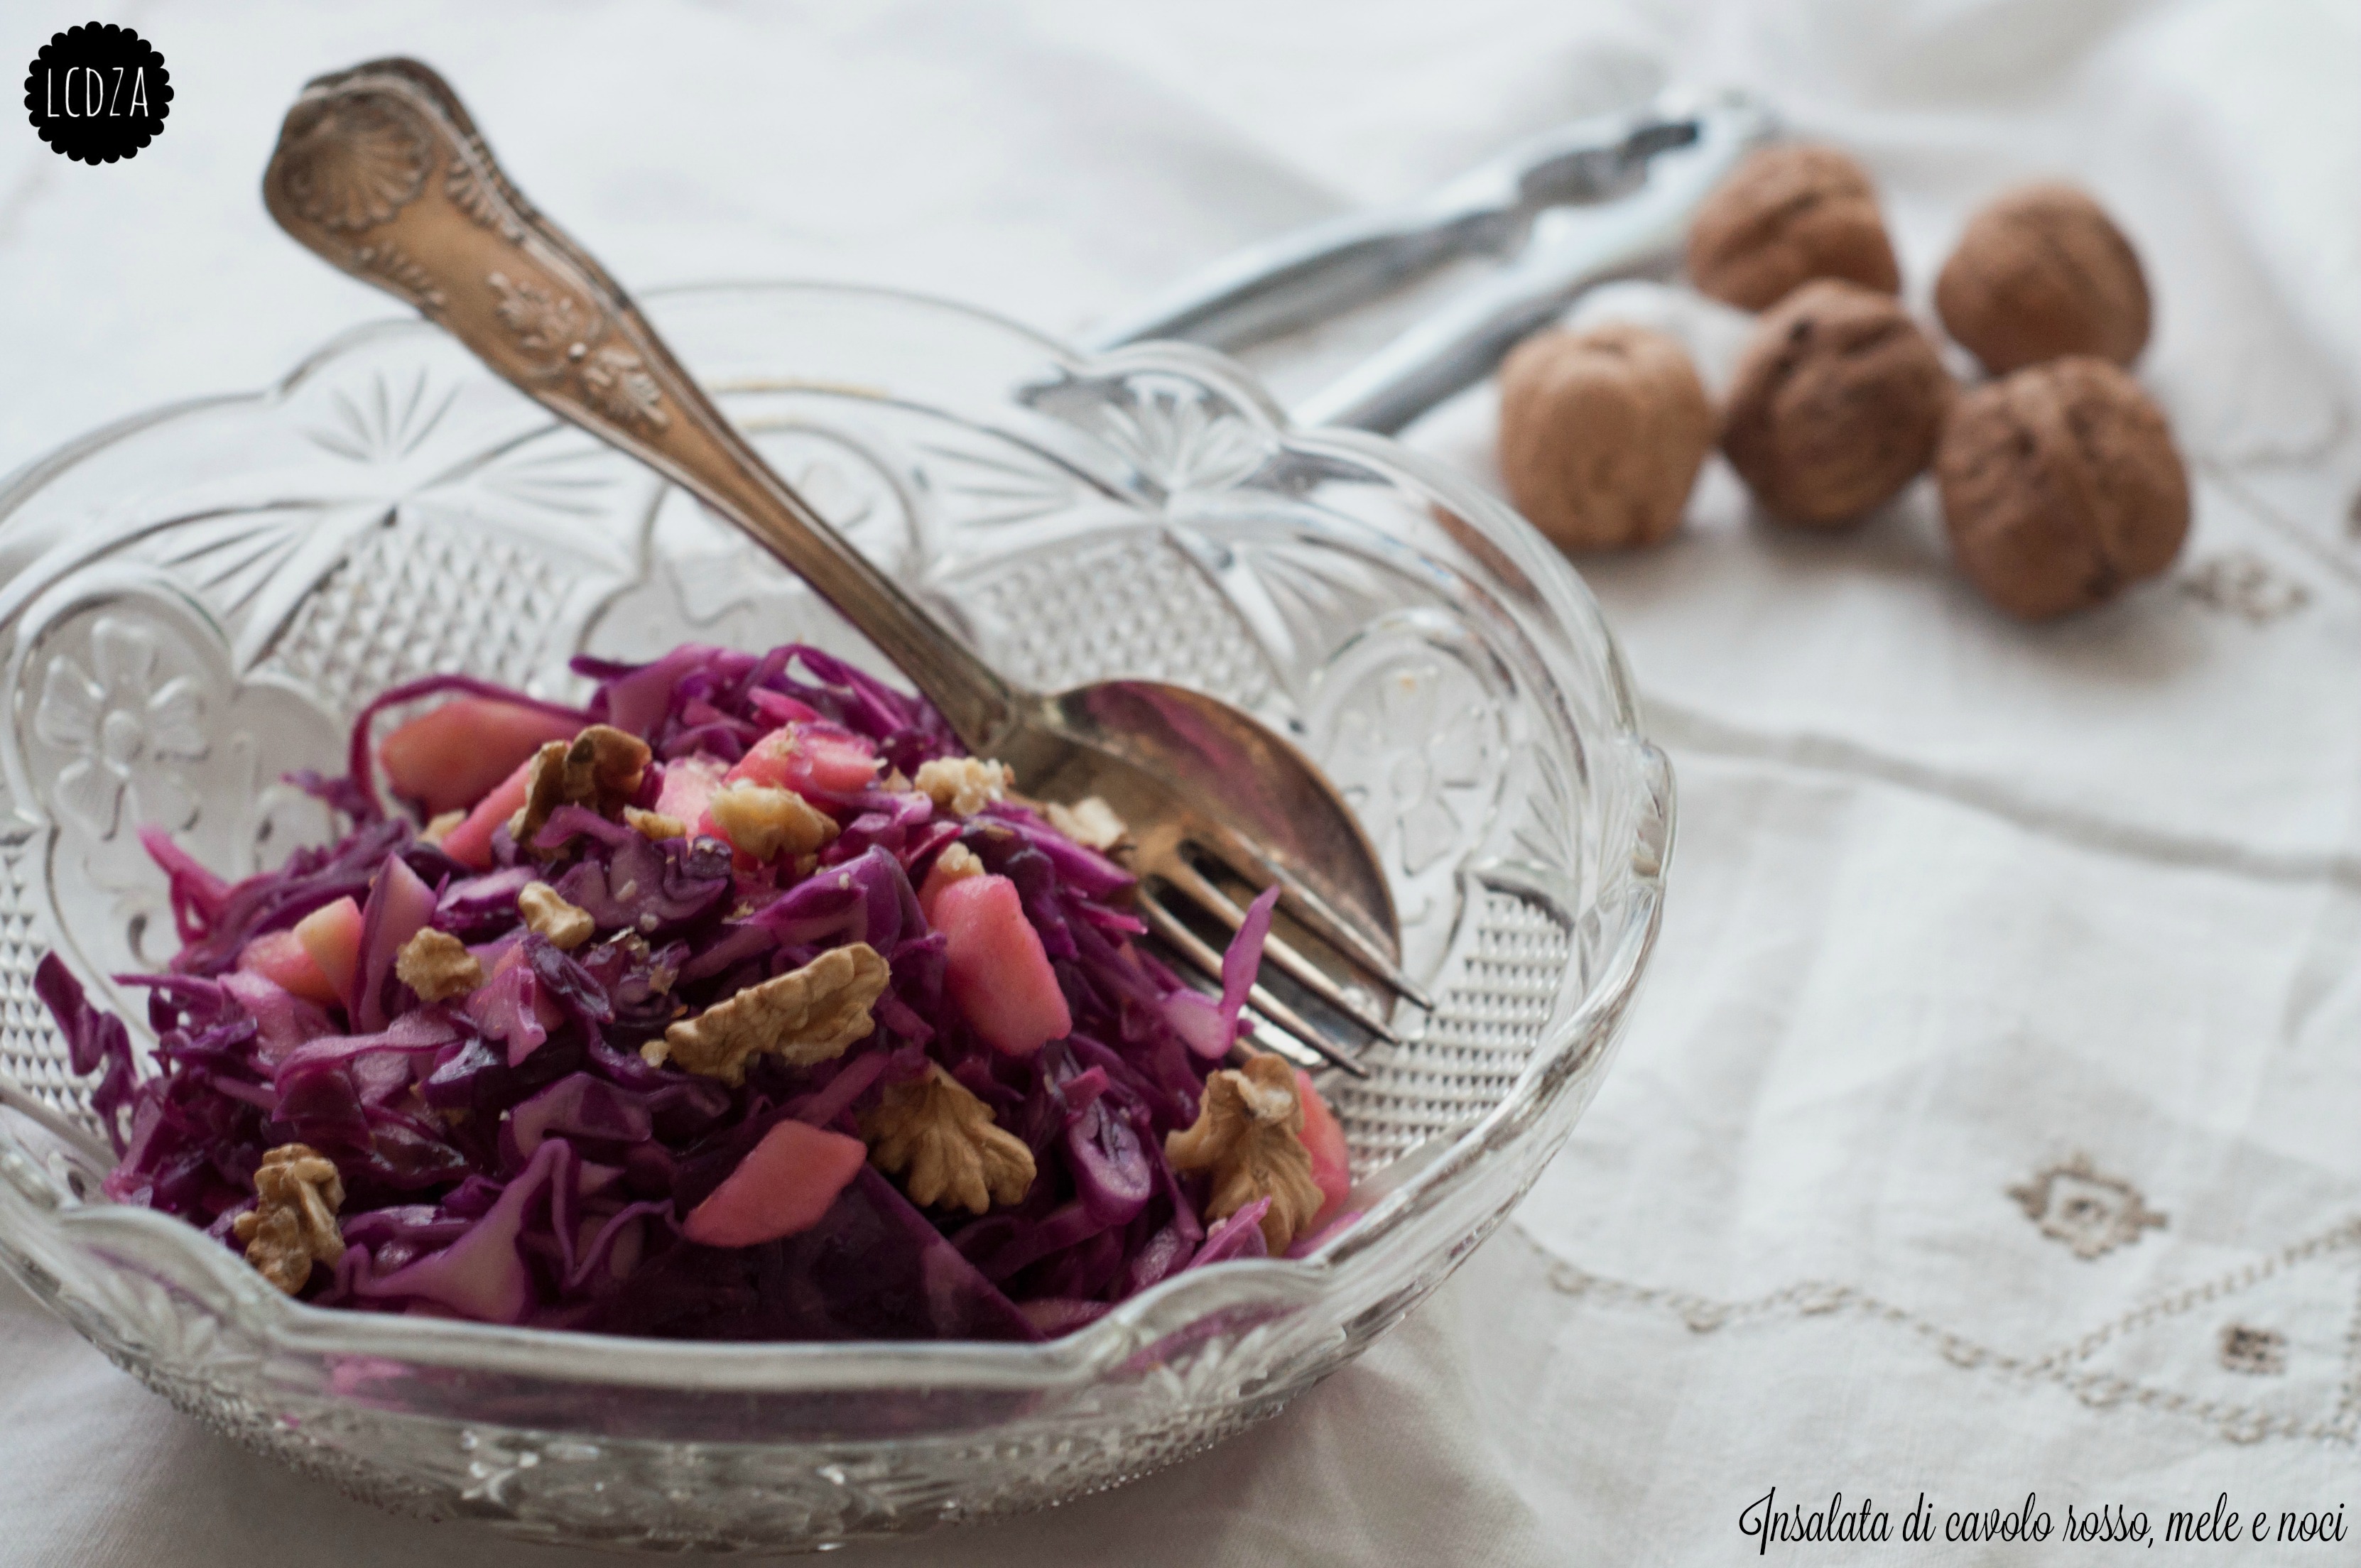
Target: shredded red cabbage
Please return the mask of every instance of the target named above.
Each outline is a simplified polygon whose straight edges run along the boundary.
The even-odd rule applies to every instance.
[[[302,781],[352,822],[346,838],[230,886],[155,833],[183,945],[166,975],[123,978],[148,989],[155,1069],[139,1080],[124,1023],[94,1008],[54,954],[36,978],[122,1157],[106,1191],[183,1218],[229,1244],[266,1151],[302,1142],[333,1160],[344,1185],[342,1261],[314,1268],[303,1295],[321,1304],[635,1334],[713,1339],[965,1338],[1033,1340],[1071,1331],[1184,1267],[1261,1254],[1260,1202],[1207,1228],[1204,1178],[1178,1176],[1163,1157],[1164,1137],[1195,1119],[1202,1082],[1229,1047],[1268,921],[1267,899],[1235,948],[1221,997],[1201,997],[1132,944],[1131,875],[1012,801],[961,820],[906,788],[807,794],[839,828],[823,852],[801,863],[752,864],[711,836],[655,839],[580,806],[552,812],[528,850],[497,828],[489,872],[448,857],[375,796],[369,725],[381,708],[452,691],[614,726],[646,740],[654,756],[638,804],[654,806],[666,763],[718,771],[786,723],[856,738],[879,756],[879,778],[961,751],[939,713],[825,653],[798,644],[758,655],[691,644],[642,666],[577,660],[598,687],[581,714],[456,676],[390,690],[357,724],[348,778]],[[978,1213],[914,1205],[894,1180],[864,1164],[807,1229],[748,1246],[691,1243],[683,1223],[785,1122],[858,1138],[865,1111],[939,1065],[1032,1152],[1037,1175],[1021,1200]],[[891,970],[869,1037],[809,1068],[757,1054],[738,1086],[642,1058],[670,1024],[853,941],[869,944]],[[946,992],[946,936],[930,926],[917,890],[954,843],[1014,885],[1072,1020],[1071,1033],[1023,1056],[985,1045]],[[428,929],[466,943],[489,978],[463,997],[425,1003],[395,970],[403,945]],[[346,987],[298,995],[311,916],[349,897],[362,912]],[[565,951],[520,924],[518,893],[536,880],[593,917],[594,938]]]

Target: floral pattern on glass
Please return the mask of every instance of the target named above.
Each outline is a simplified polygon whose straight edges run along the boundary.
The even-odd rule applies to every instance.
[[[112,839],[125,825],[125,804],[128,800],[130,826],[183,830],[194,821],[199,803],[181,765],[203,761],[208,752],[203,696],[194,677],[184,674],[159,679],[158,643],[150,631],[115,618],[104,618],[92,630],[90,670],[70,655],[59,655],[47,668],[35,720],[37,735],[74,757],[57,775],[54,787],[58,806],[95,839]]]

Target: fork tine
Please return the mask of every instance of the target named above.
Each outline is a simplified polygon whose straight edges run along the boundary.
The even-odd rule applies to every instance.
[[[1364,1079],[1369,1075],[1353,1063],[1336,1061],[1266,1020],[1248,1014],[1242,1014],[1240,1037],[1232,1049],[1232,1060],[1241,1060],[1259,1051],[1279,1055],[1308,1071],[1318,1073],[1333,1066]]]
[[[1368,1069],[1334,1045],[1293,1009],[1257,983],[1250,988],[1246,1004],[1261,1015],[1261,1027],[1277,1029],[1312,1049],[1324,1060],[1356,1077],[1368,1078]]]
[[[1193,839],[1192,843],[1257,889],[1276,883],[1281,889],[1280,907],[1308,930],[1339,948],[1350,961],[1392,991],[1429,1013],[1435,1011],[1432,997],[1366,937],[1339,916],[1317,894],[1292,874],[1272,864],[1239,839],[1222,846],[1232,853],[1216,853],[1216,846]],[[1208,907],[1235,930],[1244,918],[1244,910],[1187,861],[1185,850],[1173,856],[1193,879],[1192,893],[1208,903]]]
[[[1384,1018],[1349,995],[1304,955],[1274,933],[1265,939],[1264,956],[1330,1006],[1374,1034],[1392,1044],[1403,1044],[1400,1036]],[[1183,893],[1235,930],[1243,920],[1244,913],[1218,887],[1185,861],[1160,873],[1178,892]]]
[[[1435,1003],[1428,992],[1403,971],[1400,965],[1338,915],[1320,895],[1284,868],[1266,867],[1268,879],[1281,888],[1281,907],[1305,927],[1343,950],[1348,958],[1372,978],[1426,1012],[1434,1012]]]
[[[1257,1027],[1276,1031],[1290,1043],[1356,1077],[1367,1078],[1367,1070],[1258,983],[1249,990],[1248,1003],[1260,1016]],[[1221,957],[1182,922],[1150,897],[1142,896],[1138,903],[1156,935],[1189,966],[1217,983],[1221,973]]]

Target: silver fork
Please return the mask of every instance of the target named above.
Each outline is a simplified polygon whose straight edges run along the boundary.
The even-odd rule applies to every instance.
[[[1523,143],[1400,206],[1330,221],[1251,247],[1180,285],[1096,338],[1102,348],[1164,335],[1234,349],[1351,311],[1461,255],[1516,253],[1506,267],[1465,291],[1292,411],[1295,425],[1343,424],[1390,433],[1489,371],[1517,341],[1555,319],[1583,290],[1615,277],[1665,271],[1676,259],[1691,214],[1744,154],[1776,133],[1775,116],[1759,100],[1734,92],[1695,102],[1670,95],[1644,112],[1576,122]],[[1152,882],[1142,885],[1139,907],[1159,938],[1183,964],[1218,983],[1221,955],[1161,899]],[[1301,1059],[1298,1039],[1320,1043],[1325,1035],[1260,985],[1248,1000],[1271,1028],[1257,1030],[1257,1042]],[[1389,1039],[1392,1033],[1283,943],[1269,949],[1279,967],[1325,1003]],[[1214,908],[1233,929],[1241,913],[1233,900],[1193,869],[1177,890],[1196,908]]]
[[[1206,919],[1235,930],[1243,912],[1200,868],[1209,862],[1251,889],[1277,885],[1290,927],[1265,948],[1275,967],[1379,1036],[1396,1038],[1383,1007],[1347,992],[1331,975],[1350,975],[1430,1009],[1433,1003],[1400,966],[1399,928],[1385,875],[1360,826],[1332,784],[1289,741],[1232,705],[1182,687],[1148,681],[1106,681],[1051,695],[1023,690],[990,668],[814,511],[730,426],[598,263],[528,204],[496,164],[455,94],[428,67],[391,59],[313,81],[290,110],[263,181],[266,206],[290,235],[338,267],[403,299],[457,337],[494,372],[555,412],[671,477],[782,559],[859,628],[932,700],[972,752],[1008,762],[1031,795],[1057,802],[1100,796],[1132,827],[1143,883],[1194,898]],[[1352,1057],[1260,986],[1253,1003],[1323,1059],[1359,1074]],[[1174,911],[1151,896],[1159,930]]]

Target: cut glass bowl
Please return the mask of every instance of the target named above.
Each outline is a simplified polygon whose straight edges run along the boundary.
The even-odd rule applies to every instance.
[[[140,1034],[145,1004],[108,975],[162,968],[176,945],[160,877],[136,839],[152,822],[229,876],[269,866],[331,825],[281,774],[305,765],[339,772],[349,716],[390,683],[458,669],[557,696],[580,695],[568,656],[647,657],[686,639],[757,649],[800,638],[876,659],[801,583],[674,488],[521,398],[431,326],[398,322],[345,334],[267,392],[185,404],[125,421],[18,473],[0,496],[0,636],[8,709],[0,732],[0,1265],[134,1376],[237,1442],[385,1508],[542,1539],[632,1548],[796,1549],[898,1535],[1047,1506],[1153,1471],[1268,1417],[1366,1347],[1437,1286],[1520,1199],[1595,1091],[1653,942],[1672,814],[1667,765],[1642,736],[1615,646],[1576,575],[1508,510],[1438,464],[1360,434],[1293,430],[1244,372],[1219,356],[1167,344],[1092,359],[972,309],[876,291],[778,285],[657,294],[648,313],[775,466],[830,519],[1013,676],[1043,689],[1118,675],[1173,680],[1233,700],[1293,736],[1345,786],[1391,878],[1408,964],[1439,1005],[1400,1014],[1409,1043],[1368,1051],[1369,1078],[1323,1080],[1351,1141],[1362,1221],[1305,1261],[1251,1261],[1184,1274],[1052,1343],[708,1344],[626,1340],[320,1309],[290,1300],[193,1227],[98,1196],[106,1146],[29,977],[50,946]]]

